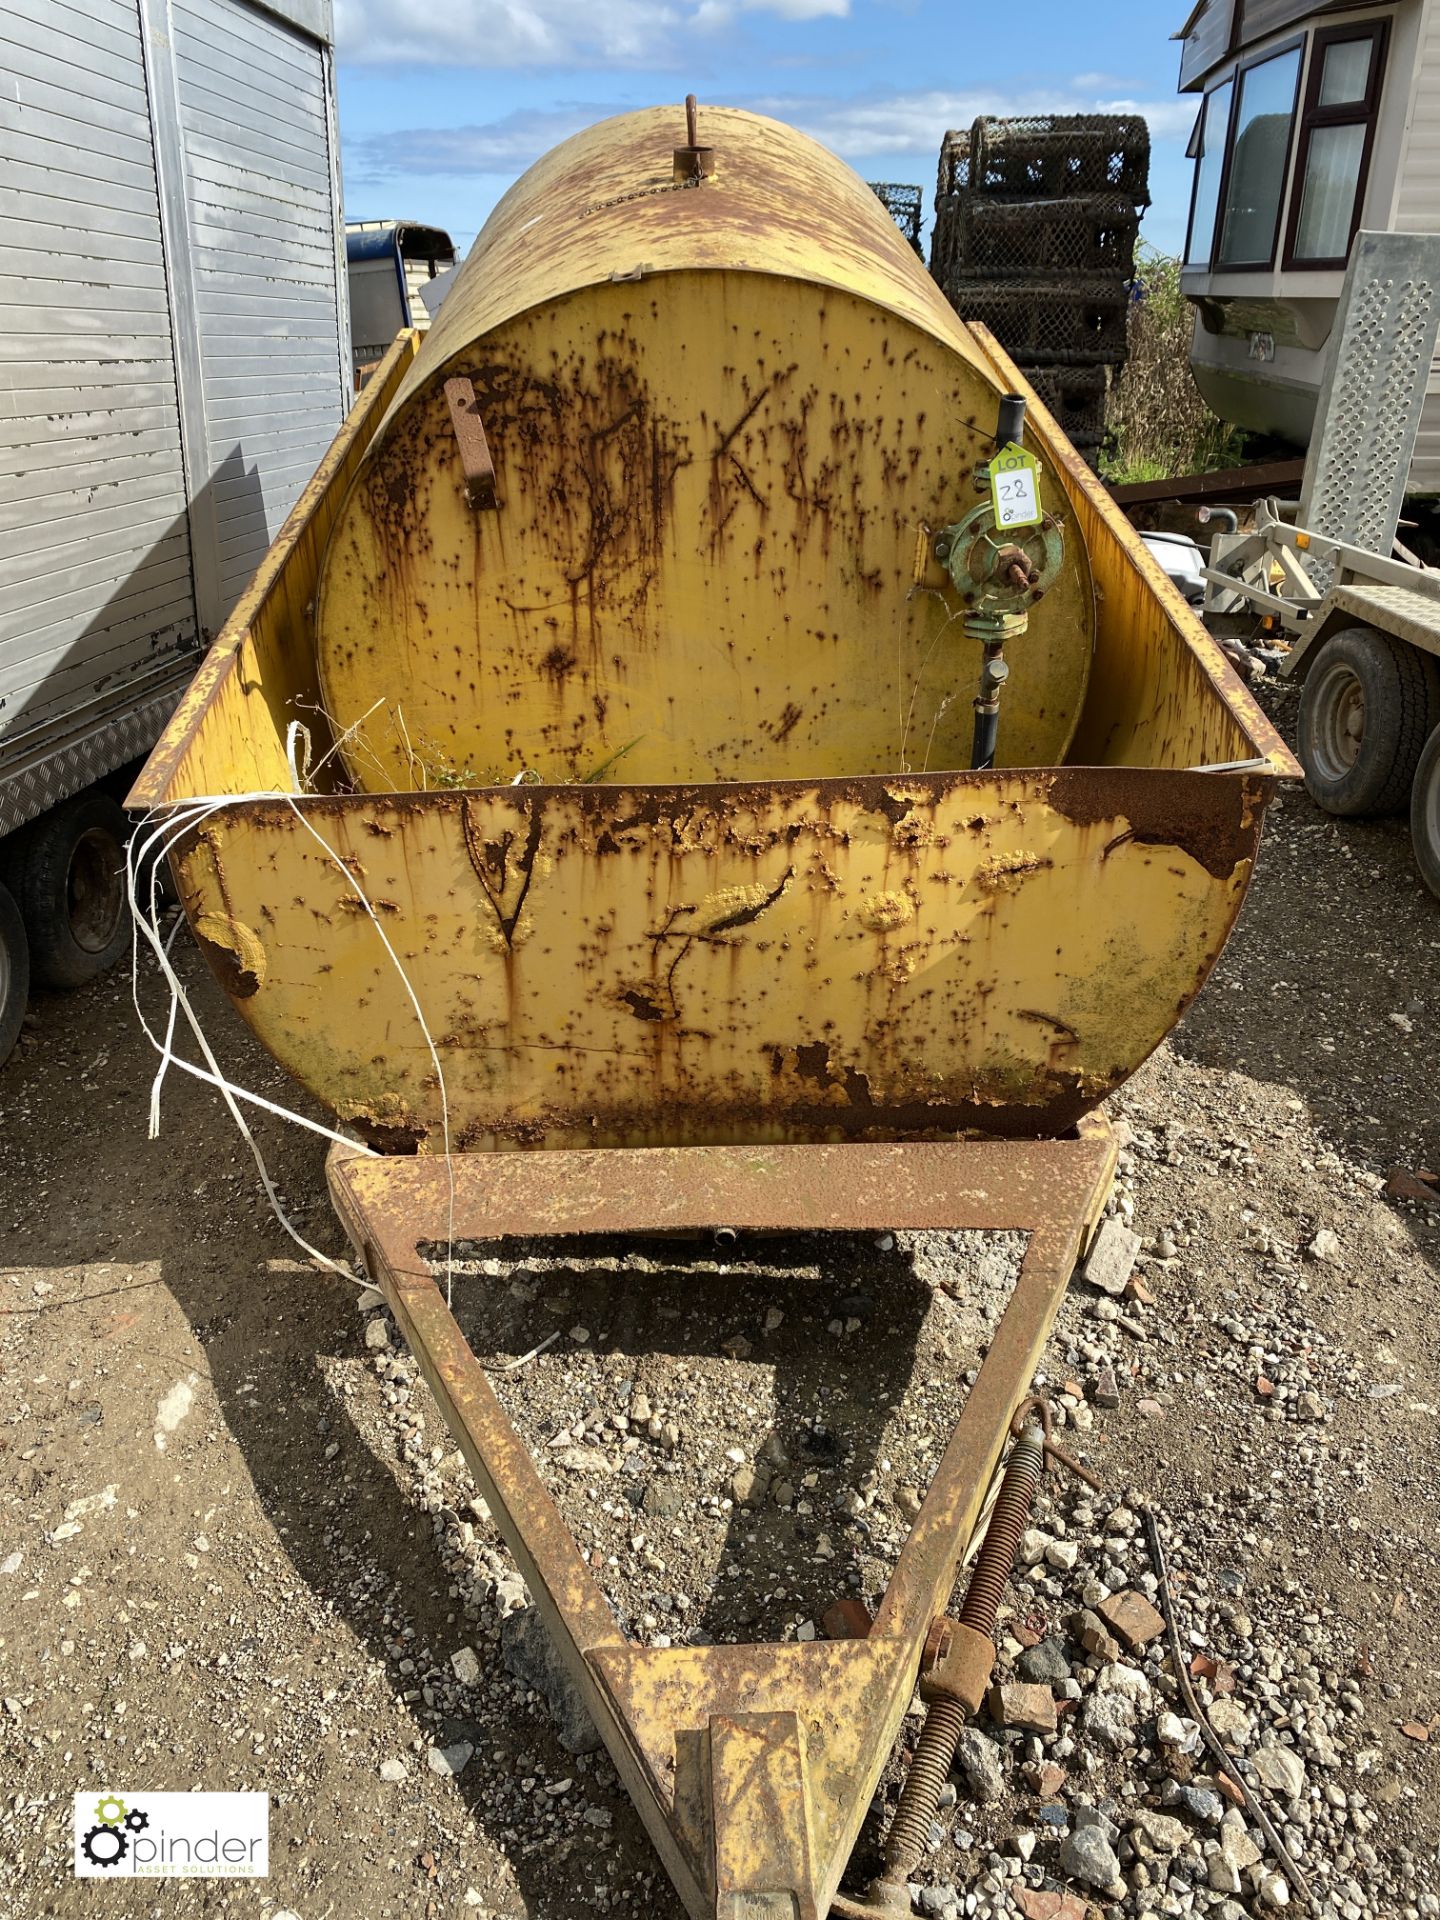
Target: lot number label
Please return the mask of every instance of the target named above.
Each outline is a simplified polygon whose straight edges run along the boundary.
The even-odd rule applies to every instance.
[[[1002,529],[1012,529],[1037,524],[1042,518],[1039,494],[1038,465],[1036,458],[1015,443],[1010,443],[991,459],[990,476],[992,505],[996,526]]]

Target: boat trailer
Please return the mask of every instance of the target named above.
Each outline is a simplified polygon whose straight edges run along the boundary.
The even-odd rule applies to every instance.
[[[823,1920],[827,1914],[909,1913],[904,1877],[917,1858],[962,1725],[978,1710],[994,1664],[994,1614],[1049,1438],[1031,1419],[1031,1384],[1073,1270],[1100,1218],[1113,1180],[1117,1140],[1103,1119],[1087,1118],[1070,1138],[665,1148],[397,1157],[333,1149],[327,1174],[337,1214],[421,1369],[647,1831],[692,1920]],[[893,1229],[1022,1231],[1029,1235],[1016,1283],[872,1622],[842,1608],[833,1638],[805,1643],[645,1647],[628,1640],[445,1299],[446,1245],[537,1235],[835,1232]],[[917,1683],[931,1710],[885,1850],[886,1869],[861,1900],[836,1893]],[[1010,1463],[961,1617],[948,1619],[951,1594],[1003,1453],[1013,1436]]]

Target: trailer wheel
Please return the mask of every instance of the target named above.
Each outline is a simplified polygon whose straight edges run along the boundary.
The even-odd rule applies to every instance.
[[[33,824],[24,850],[20,901],[30,941],[31,966],[34,979],[53,988],[75,988],[98,976],[117,961],[129,943],[130,933],[124,882],[125,846],[131,828],[122,809],[110,795],[93,791],[77,796]]]
[[[1400,811],[1404,807],[1425,741],[1440,720],[1440,673],[1431,657],[1392,637],[1362,626],[1338,631],[1326,641],[1305,680],[1300,709],[1299,748],[1307,789],[1318,805],[1334,815],[1353,816]]]
[[[20,912],[9,889],[0,883],[0,1066],[7,1059],[18,1037],[27,1003],[30,971],[28,938]]]
[[[1415,859],[1422,878],[1433,893],[1440,897],[1440,725],[1430,735],[1422,752],[1413,782],[1411,800],[1411,833]]]

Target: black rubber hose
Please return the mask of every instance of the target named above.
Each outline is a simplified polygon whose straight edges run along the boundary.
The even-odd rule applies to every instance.
[[[1013,443],[1019,445],[1022,441],[1026,409],[1026,398],[1017,394],[1007,394],[1002,397],[999,405],[995,438],[997,449]]]
[[[975,714],[972,754],[972,770],[988,770],[993,767],[998,737],[998,711],[994,709],[984,709],[977,707]]]

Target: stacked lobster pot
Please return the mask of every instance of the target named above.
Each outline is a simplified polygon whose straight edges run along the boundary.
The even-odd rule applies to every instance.
[[[1125,360],[1129,295],[1140,216],[1148,204],[1149,133],[1140,116],[1054,115],[1012,119],[981,117],[967,130],[946,133],[940,158],[930,270],[961,318],[987,326],[1020,366],[1073,444],[1093,458],[1103,436],[1105,402],[1110,380]]]
[[[884,182],[870,182],[871,190],[886,208],[897,227],[909,242],[917,255],[924,259],[922,243],[923,211],[923,189],[918,185]]]

